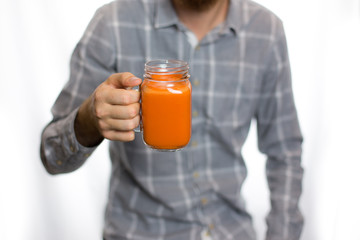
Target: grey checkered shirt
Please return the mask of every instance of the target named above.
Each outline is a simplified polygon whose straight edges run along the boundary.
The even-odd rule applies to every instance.
[[[70,78],[52,108],[54,119],[44,130],[42,135],[41,156],[45,167],[52,174],[71,172],[80,167],[95,149],[82,146],[76,140],[73,127],[78,107],[110,74],[117,72],[130,72],[142,78],[145,60],[154,59],[180,59],[189,62],[193,88],[192,99],[192,136],[190,144],[180,152],[157,152],[146,147],[138,133],[135,140],[128,143],[110,142],[110,154],[112,165],[110,188],[103,233],[105,239],[168,240],[224,239],[252,240],[256,238],[251,217],[245,207],[241,192],[243,183],[248,173],[241,151],[249,131],[251,120],[256,119],[259,150],[267,156],[266,174],[270,191],[271,210],[266,219],[268,227],[267,240],[298,240],[302,230],[303,218],[297,206],[302,189],[301,145],[302,139],[292,93],[291,78],[286,42],[282,23],[272,12],[253,2],[246,0],[231,0],[227,20],[207,34],[202,41],[196,44],[192,33],[179,21],[169,0],[118,0],[99,8],[72,55]]]

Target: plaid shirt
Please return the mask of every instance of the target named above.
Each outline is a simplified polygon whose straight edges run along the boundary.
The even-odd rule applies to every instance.
[[[302,139],[293,98],[287,48],[282,22],[272,13],[256,3],[246,0],[231,0],[226,21],[208,33],[204,39],[197,43],[194,35],[178,20],[170,0],[118,0],[104,6],[98,10],[76,48],[71,59],[71,78],[62,91],[52,109],[54,119],[44,130],[42,135],[41,156],[46,169],[53,174],[73,171],[81,166],[95,149],[83,147],[77,142],[73,128],[74,121],[78,107],[110,74],[117,72],[131,72],[141,78],[145,61],[152,59],[180,59],[189,62],[193,89],[192,98],[192,136],[190,144],[182,151],[172,152],[160,152],[146,148],[139,134],[135,140],[128,143],[110,142],[110,153],[112,164],[110,190],[105,219],[104,239],[135,239],[140,240],[161,239],[168,240],[223,239],[252,240],[256,238],[250,214],[246,211],[241,193],[242,185],[247,175],[247,171],[241,151],[248,134],[252,119],[256,119],[257,123],[259,151],[267,155],[266,173],[270,191],[271,210],[267,218],[267,240],[294,240],[300,237],[303,221],[298,205],[302,186],[301,147]]]

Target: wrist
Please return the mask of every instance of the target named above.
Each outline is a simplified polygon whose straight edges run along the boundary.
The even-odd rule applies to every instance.
[[[86,147],[93,147],[99,145],[102,141],[104,139],[100,132],[97,129],[90,111],[89,103],[89,99],[87,99],[79,108],[77,114],[75,118],[74,127],[75,134],[78,142],[82,145]]]

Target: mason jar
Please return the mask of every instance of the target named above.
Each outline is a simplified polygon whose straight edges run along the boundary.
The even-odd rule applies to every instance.
[[[187,62],[179,60],[153,60],[145,63],[145,70],[144,79],[140,87],[141,95],[141,127],[145,144],[154,149],[162,151],[175,151],[184,147],[189,143],[191,136],[191,94],[192,90],[189,78],[189,66]]]

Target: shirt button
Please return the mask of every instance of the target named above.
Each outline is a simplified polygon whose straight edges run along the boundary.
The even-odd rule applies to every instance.
[[[200,50],[200,45],[197,45],[195,48],[196,51]]]
[[[209,201],[205,198],[202,198],[201,201],[202,205],[206,205],[208,202]]]
[[[207,230],[205,230],[201,232],[201,239],[204,240],[211,240],[212,238],[211,237],[211,233]]]
[[[57,160],[56,163],[57,165],[61,166],[63,162],[61,160]]]
[[[91,154],[88,153],[84,154],[84,157],[88,158],[90,155]]]
[[[198,111],[193,111],[192,116],[196,118],[196,116],[197,118],[199,114]]]
[[[72,146],[70,146],[70,150],[73,154],[75,152],[75,148]]]
[[[197,141],[193,141],[191,144],[192,147],[197,147],[198,146],[198,142]]]
[[[210,230],[213,230],[215,228],[214,224],[209,224],[209,226],[208,226]]]
[[[211,236],[210,232],[205,230],[201,232],[201,239],[204,240],[211,240],[212,239]]]
[[[200,81],[197,79],[195,79],[193,83],[194,86],[199,86],[200,85]]]
[[[193,175],[194,178],[198,178],[199,177],[199,173],[198,172],[194,172]]]

